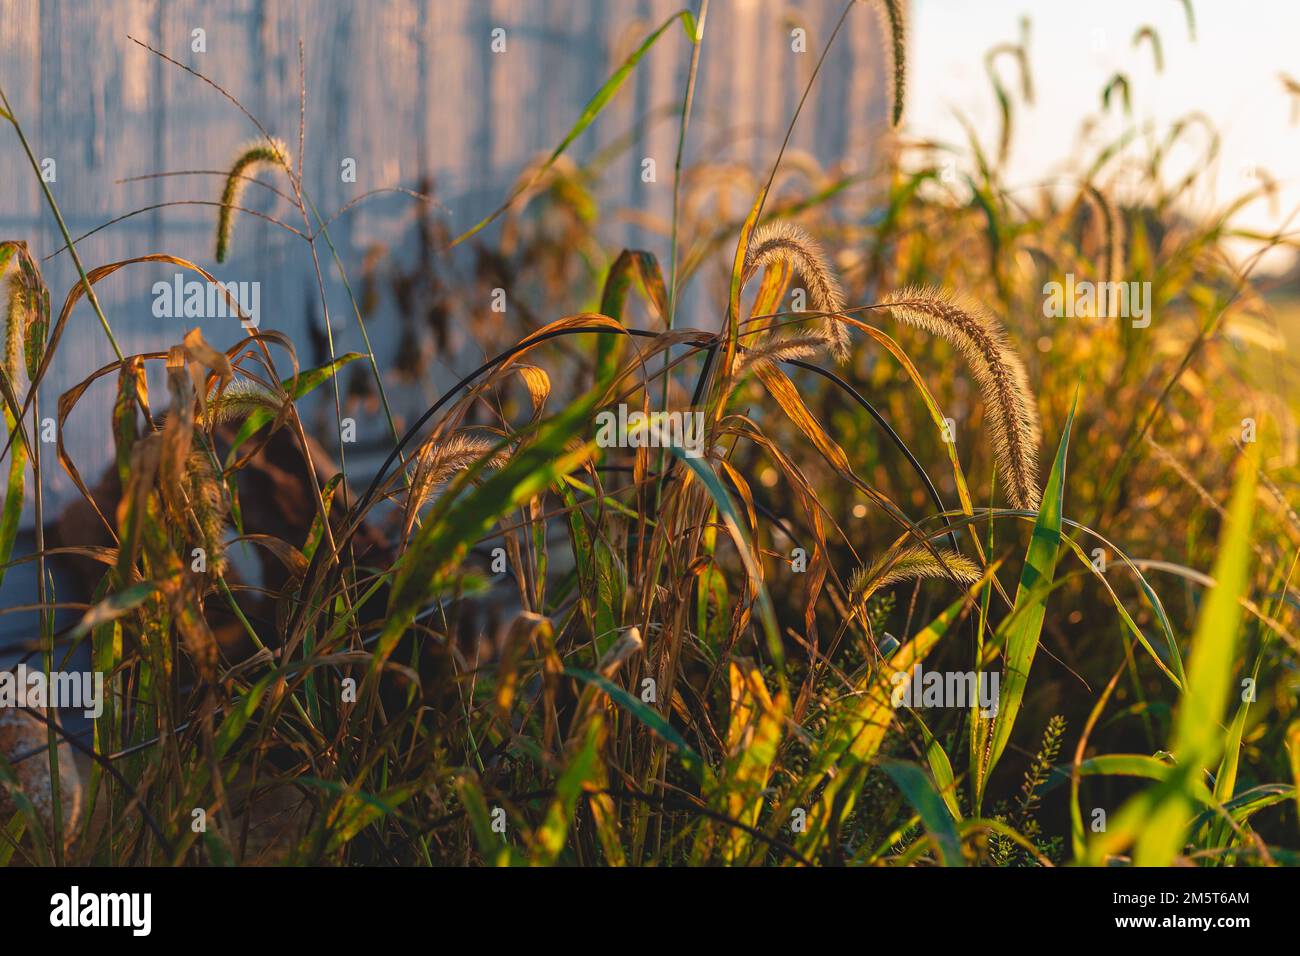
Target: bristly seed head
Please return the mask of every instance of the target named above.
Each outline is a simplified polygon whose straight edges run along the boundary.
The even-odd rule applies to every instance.
[[[1123,214],[1112,198],[1089,182],[1081,194],[1090,208],[1092,216],[1094,243],[1105,270],[1105,279],[1109,282],[1120,282],[1124,281],[1126,236]]]
[[[755,346],[744,353],[737,367],[737,378],[742,378],[748,371],[762,365],[811,357],[826,347],[829,343],[827,338],[819,333],[800,336],[783,336],[769,339]]]
[[[6,284],[4,299],[6,316],[5,333],[4,368],[11,381],[16,383],[19,368],[23,333],[27,323],[28,299],[28,292],[21,269],[15,265],[11,270],[5,270],[7,275],[0,275]]]
[[[882,32],[887,33],[887,47],[890,63],[888,74],[890,84],[891,126],[896,127],[900,124],[904,110],[906,71],[906,16],[902,0],[869,0],[881,23]]]
[[[1034,399],[1022,361],[1010,343],[1003,327],[979,304],[933,288],[908,288],[887,297],[884,303],[897,318],[928,333],[945,339],[961,352],[979,388],[986,407],[986,418],[997,470],[1012,504],[1018,509],[1037,510],[1041,495],[1036,481],[1040,428]]]
[[[784,262],[799,273],[808,287],[808,295],[813,311],[824,313],[823,331],[837,360],[842,362],[848,359],[849,336],[847,328],[837,317],[845,309],[845,300],[840,284],[819,244],[802,228],[787,222],[774,222],[760,227],[753,233],[746,256],[742,279],[747,283],[759,269],[772,262]]]
[[[228,254],[233,225],[234,207],[238,205],[246,179],[257,166],[264,165],[278,166],[288,171],[290,167],[289,151],[283,142],[277,139],[257,141],[242,148],[228,174],[221,199],[217,233],[216,262],[224,262]]]
[[[849,591],[855,603],[865,603],[870,596],[881,589],[902,581],[929,578],[933,579],[946,578],[967,586],[980,578],[980,570],[972,560],[952,549],[938,548],[934,552],[920,544],[913,542],[885,553],[869,566],[860,567],[851,577]]]

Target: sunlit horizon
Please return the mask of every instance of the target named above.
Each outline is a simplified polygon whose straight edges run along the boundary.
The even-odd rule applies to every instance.
[[[907,130],[912,135],[962,146],[966,135],[957,116],[966,116],[990,149],[999,126],[998,106],[985,67],[985,53],[996,44],[1019,42],[1021,16],[1030,18],[1029,57],[1036,96],[1032,107],[1023,103],[1011,58],[1002,58],[997,66],[1014,100],[1014,135],[1006,167],[1009,188],[1029,190],[1086,166],[1103,146],[1135,130],[1129,156],[1147,156],[1149,141],[1162,139],[1173,122],[1192,113],[1202,113],[1221,135],[1220,151],[1213,172],[1185,197],[1184,209],[1191,215],[1207,215],[1263,184],[1262,173],[1276,181],[1276,197],[1255,199],[1233,217],[1236,227],[1268,233],[1300,230],[1300,187],[1294,158],[1300,155],[1300,116],[1279,75],[1300,75],[1293,39],[1300,35],[1300,5],[1269,7],[1266,29],[1239,4],[1195,2],[1195,39],[1191,38],[1182,3],[1169,0],[1139,4],[1102,0],[1086,5],[999,0],[965,4],[954,0],[915,0],[910,36],[912,71]],[[1204,159],[1207,136],[1200,129],[1186,134],[1170,153],[1166,178],[1175,180]],[[1103,116],[1100,93],[1115,73],[1125,73],[1131,85],[1132,116],[1126,116],[1117,96]],[[1147,25],[1160,37],[1164,66],[1158,73],[1150,43],[1133,46],[1134,35]],[[1265,256],[1260,269],[1279,271],[1295,265],[1294,252],[1278,249]],[[1102,119],[1090,137],[1080,139],[1081,124],[1088,115]],[[1236,243],[1233,252],[1244,257],[1259,247],[1253,243]],[[1112,184],[1122,196],[1126,190],[1122,181]]]

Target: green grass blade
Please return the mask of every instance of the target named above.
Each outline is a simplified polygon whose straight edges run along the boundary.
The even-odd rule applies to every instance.
[[[1185,693],[1177,709],[1171,749],[1178,761],[1179,772],[1170,782],[1171,791],[1139,829],[1133,861],[1140,866],[1167,866],[1180,851],[1194,808],[1192,790],[1224,746],[1221,724],[1230,691],[1234,658],[1242,617],[1240,598],[1247,593],[1251,558],[1251,528],[1254,515],[1257,453],[1251,445],[1238,477],[1212,576],[1216,583],[1202,608],[1193,638]]]
[[[666,318],[668,310],[668,295],[660,264],[652,253],[640,250],[624,249],[609,269],[602,291],[600,313],[624,324],[623,312],[628,295],[634,283],[640,289],[649,305],[662,317]],[[596,337],[597,360],[595,381],[604,381],[612,378],[626,344],[626,336],[601,335]]]
[[[919,814],[923,824],[933,840],[944,866],[960,867],[965,865],[960,837],[957,831],[955,819],[934,785],[921,769],[914,764],[896,761],[890,761],[882,764],[882,768],[903,793],[908,802]]]
[[[982,802],[985,784],[1006,748],[1022,703],[1046,612],[1046,600],[1055,572],[1061,535],[1064,488],[1068,447],[1078,394],[1067,419],[1039,510],[1016,595],[1013,610],[1000,629],[1004,630],[1005,666],[998,711],[992,731],[989,756],[977,782],[975,806],[977,813]]]
[[[530,857],[531,866],[550,866],[558,860],[565,844],[580,793],[587,782],[594,782],[599,771],[599,745],[603,730],[603,722],[597,713],[590,721],[582,744],[557,781],[553,800],[542,823],[536,831]]]
[[[15,813],[4,828],[3,837],[0,837],[0,868],[7,867],[26,829],[26,825],[23,813],[20,811]]]
[[[925,754],[940,795],[955,820],[960,821],[963,816],[957,799],[955,777],[950,759],[942,746],[916,711],[912,710],[911,715],[921,729],[925,745]]]
[[[1134,844],[1133,863],[1142,866],[1168,866],[1183,849],[1191,822],[1206,789],[1203,779],[1206,770],[1218,758],[1225,743],[1222,722],[1232,680],[1233,660],[1243,611],[1240,602],[1247,589],[1251,550],[1250,532],[1254,513],[1257,453],[1251,445],[1238,476],[1212,575],[1215,581],[1198,617],[1187,674],[1186,689],[1177,709],[1170,748],[1177,762],[1163,782],[1133,797],[1111,821],[1108,830],[1094,839],[1089,847],[1087,862],[1100,866],[1108,856]]]
[[[675,747],[683,763],[699,780],[706,769],[702,758],[663,716],[621,687],[601,675],[579,668],[565,668],[563,674],[594,686],[610,696],[612,700],[628,710],[655,734]]]
[[[25,500],[25,471],[27,459],[25,443],[13,442],[10,446],[10,464],[3,509],[0,513],[0,583],[3,582],[12,553]],[[3,416],[7,432],[12,432],[17,422],[7,404]]]

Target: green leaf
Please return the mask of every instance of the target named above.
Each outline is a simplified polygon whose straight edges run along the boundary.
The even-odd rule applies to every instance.
[[[517,861],[515,850],[506,842],[504,834],[495,833],[491,824],[491,816],[479,783],[473,775],[468,773],[455,780],[455,788],[461,803],[464,808],[476,841],[482,854],[494,866],[508,866]]]
[[[273,681],[280,678],[282,672],[276,671],[261,678],[230,711],[222,722],[214,737],[214,748],[218,758],[225,756],[243,731],[259,705],[263,696]]]
[[[1161,625],[1169,655],[1173,665],[1172,670],[1159,655],[1145,634],[1135,622],[1104,572],[1093,569],[1092,559],[1074,539],[1066,537],[1063,542],[1071,548],[1083,567],[1090,570],[1106,591],[1125,625],[1138,641],[1156,665],[1170,680],[1177,689],[1181,692],[1185,676],[1180,652],[1166,613],[1157,595],[1144,576],[1119,549],[1114,549],[1125,564],[1133,574],[1137,584],[1146,597]]]
[[[1223,754],[1214,777],[1214,796],[1216,801],[1225,805],[1231,802],[1235,791],[1242,739],[1249,707],[1249,701],[1243,701],[1239,706],[1235,717],[1230,727]],[[1214,823],[1207,845],[1212,848],[1226,847],[1234,835],[1226,822],[1220,818]]]
[[[912,709],[911,714],[921,729],[925,745],[926,758],[941,796],[954,819],[959,821],[963,818],[956,796],[955,778],[950,759],[942,746],[916,711]]]
[[[1079,766],[1080,776],[1125,776],[1138,777],[1161,782],[1167,781],[1175,769],[1174,765],[1161,760],[1153,756],[1138,754],[1108,754],[1097,756],[1081,762]],[[1207,786],[1198,781],[1193,786],[1193,794],[1198,801],[1208,805],[1214,801],[1214,796]]]
[[[1223,804],[1223,809],[1239,824],[1245,823],[1257,811],[1286,801],[1296,795],[1296,789],[1293,785],[1274,783],[1250,788]],[[1213,821],[1221,823],[1232,833],[1218,808],[1215,807],[1204,811],[1191,824],[1191,832]]]
[[[595,782],[601,769],[599,761],[599,746],[603,730],[603,722],[599,714],[595,714],[588,724],[585,737],[581,747],[569,762],[556,784],[555,795],[543,821],[535,833],[530,862],[534,865],[549,866],[557,861],[564,846],[579,796],[585,784]]]
[[[1179,771],[1160,795],[1152,812],[1138,830],[1133,862],[1142,866],[1167,866],[1183,847],[1188,823],[1194,811],[1194,787],[1225,745],[1221,729],[1232,680],[1234,656],[1242,617],[1241,597],[1247,592],[1251,554],[1251,529],[1255,505],[1257,446],[1251,445],[1241,466],[1212,576],[1216,582],[1205,601],[1193,637],[1185,692],[1176,711],[1171,750],[1177,756]]]
[[[696,20],[692,13],[688,10],[684,10],[681,14],[683,28],[689,41],[693,44],[698,41]]]
[[[26,446],[19,440],[10,444],[10,466],[2,513],[0,513],[0,583],[3,582],[12,554],[25,499]],[[7,406],[3,414],[7,432],[12,432],[16,421]]]
[[[953,816],[933,784],[920,768],[914,764],[898,761],[888,761],[882,764],[882,768],[898,787],[910,804],[920,816],[923,824],[933,840],[944,866],[960,867],[965,865],[961,842]]]
[[[1036,520],[1017,591],[1012,612],[998,629],[1005,648],[1005,665],[998,710],[992,731],[989,756],[976,784],[975,806],[977,814],[982,802],[985,784],[1007,746],[1022,703],[1046,612],[1046,602],[1055,572],[1061,538],[1063,499],[1068,447],[1077,399],[1077,394],[1066,422]]]
[[[656,310],[661,318],[666,318],[668,312],[666,287],[659,263],[653,254],[645,251],[624,249],[610,268],[603,288],[600,307],[601,313],[623,324],[623,312],[629,292],[634,282],[650,305]],[[603,334],[596,336],[597,361],[596,366],[596,381],[604,381],[612,377],[626,344],[627,336]]]
[[[0,868],[7,867],[26,829],[26,825],[23,813],[20,811],[15,813],[4,828],[4,836],[0,840]]]
[[[150,580],[135,584],[100,601],[88,610],[69,634],[70,641],[78,640],[100,625],[110,622],[136,608],[158,590],[158,585]]]
[[[43,824],[32,802],[24,792],[10,763],[3,753],[0,753],[0,793],[6,793],[13,806],[15,806],[25,822],[27,830],[32,834],[34,844],[42,865],[52,865],[53,858],[50,851]]]
[[[409,784],[393,788],[377,796],[355,791],[346,793],[335,807],[329,818],[330,838],[325,850],[326,855],[336,852],[357,836],[368,826],[396,812],[397,807],[411,797],[418,789],[414,784]]]
[[[1089,844],[1087,861],[1098,866],[1109,856],[1134,844],[1133,862],[1140,866],[1168,866],[1183,849],[1189,825],[1203,798],[1205,772],[1220,755],[1225,742],[1221,728],[1233,676],[1233,662],[1242,616],[1241,599],[1246,592],[1249,576],[1258,448],[1249,444],[1238,476],[1212,575],[1215,582],[1201,609],[1193,639],[1184,692],[1176,710],[1170,748],[1177,761],[1163,782],[1131,798],[1111,821],[1108,829]]]
[[[705,768],[702,758],[664,717],[624,689],[601,675],[579,668],[565,668],[562,674],[595,686],[610,696],[614,701],[630,711],[655,734],[675,747],[683,764],[699,779],[703,779]]]

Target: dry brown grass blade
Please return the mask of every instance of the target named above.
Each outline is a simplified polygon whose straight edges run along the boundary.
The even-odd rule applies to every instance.
[[[206,377],[202,370],[206,367],[217,375],[219,389],[233,378],[233,371],[228,355],[212,348],[203,337],[201,330],[197,327],[190,330],[183,339],[184,345],[189,357],[188,365],[199,406],[199,414],[203,415],[207,405],[207,388]]]
[[[529,365],[517,365],[516,369],[525,383],[528,390],[533,409],[535,415],[540,414],[551,391],[551,382],[548,373],[540,367]]]
[[[193,442],[195,417],[194,408],[196,400],[194,386],[188,370],[189,353],[184,346],[172,346],[167,359],[168,386],[172,397],[172,402],[162,430],[163,444],[160,465],[160,488],[163,492],[165,500],[175,508],[184,501],[182,488]]]
[[[29,408],[38,386],[42,381],[55,354],[65,327],[76,304],[86,292],[87,283],[78,282],[70,288],[50,335],[41,363],[32,379],[32,386],[23,408],[24,415]],[[216,283],[216,279],[204,269],[191,261],[180,257],[158,253],[118,261],[95,268],[87,273],[88,284],[92,286],[101,280],[130,265],[153,262],[165,262],[196,272],[209,282]],[[238,302],[232,294],[218,284],[235,315],[245,317]]]
[[[121,542],[118,555],[118,571],[123,580],[129,580],[138,552],[142,527],[147,520],[148,497],[153,488],[162,454],[162,434],[152,433],[136,441],[132,447],[130,456],[129,477],[117,508],[117,532]]]
[[[808,437],[832,466],[845,477],[852,478],[853,472],[847,455],[806,406],[794,385],[786,374],[769,363],[762,363],[756,366],[756,374],[780,407],[797,427]]]
[[[93,382],[109,374],[121,370],[122,374],[129,376],[135,384],[137,397],[147,412],[147,385],[143,370],[143,359],[164,359],[165,353],[149,353],[132,357],[124,362],[115,361],[97,370],[67,391],[60,395],[57,405],[57,414],[55,434],[57,456],[61,465],[83,498],[99,518],[110,535],[116,539],[117,529],[104,515],[95,499],[66,450],[64,443],[64,425],[72,410]]]

